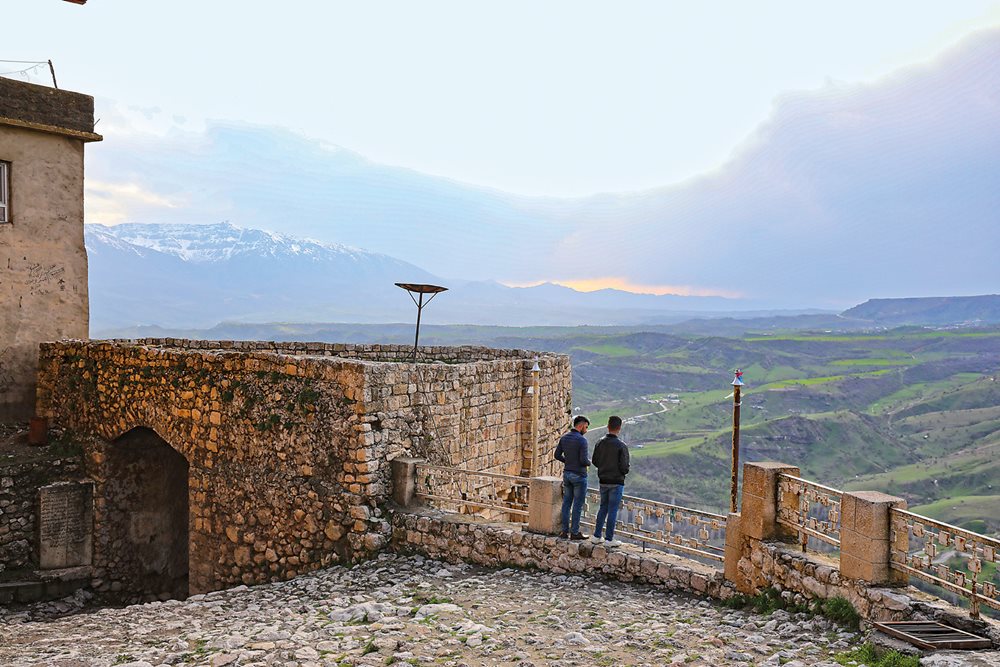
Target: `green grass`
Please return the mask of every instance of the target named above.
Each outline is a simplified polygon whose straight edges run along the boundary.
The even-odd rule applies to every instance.
[[[849,652],[838,654],[834,659],[838,664],[847,666],[864,664],[868,667],[919,667],[919,656],[906,656],[895,650],[880,652],[871,643],[867,643]]]
[[[630,447],[630,458],[637,459],[652,457],[667,456],[672,454],[683,453],[689,453],[697,446],[705,442],[706,436],[693,436],[691,437],[684,437],[669,441],[649,443],[640,448]]]
[[[633,356],[638,353],[634,350],[623,346],[607,343],[609,344],[602,344],[586,346],[579,346],[573,349],[577,349],[614,358]]]
[[[829,362],[830,365],[837,366],[906,366],[918,363],[915,359],[904,360],[900,359],[874,358],[857,358],[855,359],[840,359]]]
[[[981,496],[971,495],[962,497],[941,499],[931,503],[911,507],[909,511],[940,521],[956,525],[960,525],[973,520],[980,520],[984,517],[991,517],[995,515],[1000,507],[1000,495],[993,495]]]
[[[877,377],[892,372],[892,368],[873,371],[864,371],[850,374],[803,378],[801,379],[791,379],[765,384],[756,389],[762,391],[780,389],[798,385],[801,386],[812,386],[834,382],[842,381],[848,378],[860,378]]]
[[[897,391],[880,398],[870,406],[869,411],[873,414],[884,414],[897,411],[915,402],[925,401],[982,378],[980,373],[962,372],[934,382],[919,382],[911,383]]]
[[[922,331],[891,334],[840,334],[836,335],[824,334],[820,335],[802,334],[796,334],[765,336],[748,336],[742,339],[746,342],[779,342],[783,341],[804,342],[852,342],[861,343],[873,341],[898,340],[900,341],[957,338],[1000,338],[1000,332],[988,331],[969,332],[947,331]]]

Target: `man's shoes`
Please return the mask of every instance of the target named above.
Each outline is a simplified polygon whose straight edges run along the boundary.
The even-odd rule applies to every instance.
[[[569,538],[569,534],[567,531],[563,531],[559,534],[559,538],[563,539],[567,539]]]
[[[604,539],[596,535],[590,538],[592,542],[596,544],[600,544],[604,542]]]
[[[604,543],[605,546],[611,548],[619,547],[623,544],[621,541],[612,539],[614,540],[609,540]]]
[[[570,534],[570,539],[575,541],[579,541],[587,539],[587,536],[579,532],[578,532]]]

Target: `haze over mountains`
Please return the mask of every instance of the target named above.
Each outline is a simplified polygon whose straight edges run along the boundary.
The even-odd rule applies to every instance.
[[[369,162],[361,156],[278,129],[215,123],[204,134],[175,130],[158,139],[108,141],[90,158],[88,198],[92,206],[118,212],[101,219],[176,222],[231,220],[245,226],[351,244],[409,261],[436,275],[521,284],[614,277],[675,293],[741,296],[759,306],[842,309],[872,297],[935,296],[993,293],[1000,275],[995,258],[1000,239],[1000,30],[977,34],[936,61],[911,67],[868,85],[833,83],[822,89],[779,98],[770,119],[717,171],[654,190],[567,200],[520,197]]]
[[[627,324],[676,322],[699,312],[737,310],[747,305],[714,297],[652,296],[612,290],[584,294],[555,284],[513,289],[491,281],[466,281],[441,278],[409,263],[384,255],[346,246],[302,239],[220,223],[213,225],[186,225],[126,224],[113,227],[87,225],[85,229],[90,265],[91,331],[155,324],[170,327],[207,327],[224,320],[251,322],[348,322],[371,323],[408,321],[414,318],[415,306],[395,282],[427,282],[446,285],[451,289],[435,301],[427,318],[434,323],[529,325]]]
[[[941,299],[887,300],[866,303],[840,315],[831,311],[777,313],[751,310],[751,302],[713,297],[654,296],[607,289],[587,294],[552,284],[516,289],[495,282],[446,279],[393,257],[343,245],[313,241],[220,223],[215,225],[184,225],[126,224],[113,227],[87,225],[85,229],[90,265],[91,328],[94,335],[152,324],[171,329],[204,329],[222,322],[326,322],[387,323],[412,321],[415,308],[394,282],[430,282],[451,288],[431,305],[425,321],[429,324],[592,326],[618,327],[675,325],[678,331],[697,330],[697,324],[680,324],[693,318],[729,318],[711,325],[714,333],[749,328],[863,328],[881,325],[1000,322],[1000,296]]]

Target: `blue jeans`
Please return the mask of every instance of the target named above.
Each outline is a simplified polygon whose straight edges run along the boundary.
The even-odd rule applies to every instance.
[[[563,532],[580,533],[580,520],[586,495],[588,478],[586,474],[577,473],[566,471],[563,475],[563,498],[561,516]],[[570,523],[570,511],[572,505],[572,523]]]
[[[615,527],[620,504],[623,496],[624,485],[617,485],[609,488],[602,486],[600,492],[601,500],[595,523],[595,537],[600,537],[606,520],[606,531],[604,536],[606,540],[613,540]]]

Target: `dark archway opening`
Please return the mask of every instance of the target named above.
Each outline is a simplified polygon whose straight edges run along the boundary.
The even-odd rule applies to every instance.
[[[135,428],[111,443],[108,449],[105,495],[108,509],[109,529],[108,560],[126,592],[144,599],[187,598],[189,591],[189,519],[188,464],[185,458],[151,429]]]

